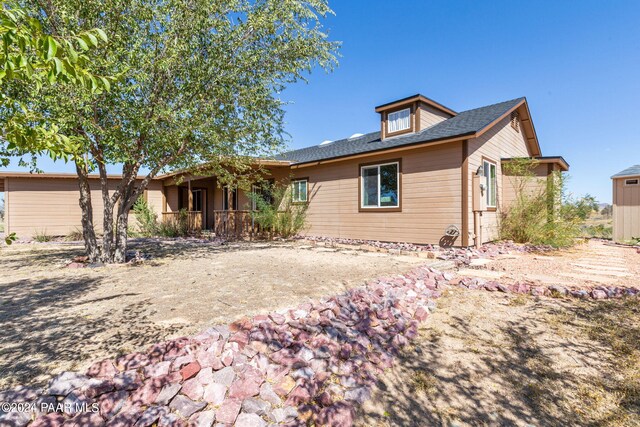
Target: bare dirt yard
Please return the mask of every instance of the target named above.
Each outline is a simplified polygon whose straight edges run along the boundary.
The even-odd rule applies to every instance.
[[[92,361],[138,350],[165,339],[199,332],[212,325],[229,322],[240,317],[294,306],[310,299],[338,293],[351,286],[357,286],[367,279],[406,271],[427,260],[414,257],[321,248],[300,248],[292,245],[249,243],[218,245],[188,242],[146,242],[131,246],[152,258],[138,266],[107,267],[72,269],[63,267],[73,257],[82,254],[82,246],[77,244],[17,244],[0,249],[0,389],[19,384],[39,384],[45,379],[64,370],[82,370]]]
[[[602,241],[596,240],[590,240],[573,248],[542,254],[510,254],[493,261],[481,260],[476,267],[461,269],[458,274],[468,276],[495,279],[504,283],[512,283],[518,281],[527,281],[544,285],[580,285],[584,287],[592,287],[600,285],[626,287],[639,285],[640,271],[640,257],[635,248],[612,246]]]
[[[602,301],[540,297],[453,289],[438,300],[438,309],[422,327],[419,337],[401,357],[400,363],[385,373],[371,399],[359,413],[359,426],[640,426],[640,298]],[[495,278],[505,283],[526,279],[545,284],[638,286],[640,255],[633,249],[608,246],[602,242],[592,241],[572,249],[543,255],[530,254],[505,257],[483,265],[481,269],[468,268],[460,270],[461,274],[489,279]]]
[[[640,426],[640,303],[637,299],[602,301],[563,300],[455,290],[440,299],[438,311],[424,324],[418,338],[401,358],[400,363],[385,373],[370,401],[366,403],[358,418],[358,426]]]

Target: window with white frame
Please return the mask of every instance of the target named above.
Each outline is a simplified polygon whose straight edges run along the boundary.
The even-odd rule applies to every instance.
[[[630,186],[635,186],[640,185],[640,179],[636,178],[632,179],[626,179],[625,181],[625,185]]]
[[[297,179],[292,181],[292,201],[295,203],[304,203],[308,201],[308,179]]]
[[[389,112],[387,120],[388,122],[387,129],[387,133],[392,133],[408,129],[410,128],[410,108],[402,110],[390,113]]]
[[[496,163],[487,160],[483,160],[483,169],[485,180],[485,186],[486,203],[487,207],[494,208],[498,205],[496,203],[497,199],[496,197],[497,189],[497,168]]]
[[[361,168],[361,208],[398,208],[400,199],[399,176],[399,162],[393,162],[384,164],[363,166]]]

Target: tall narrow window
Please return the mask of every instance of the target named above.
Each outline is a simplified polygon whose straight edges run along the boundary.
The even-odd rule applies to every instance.
[[[192,196],[193,200],[192,205],[192,211],[199,212],[203,211],[202,210],[202,190],[200,189],[195,189],[197,190],[192,190]]]
[[[229,190],[228,186],[224,186],[223,189],[223,209],[224,211],[231,210],[237,210],[238,199],[237,194],[237,190],[235,189],[232,190],[231,199],[232,197],[231,204],[231,209],[229,209]]]
[[[491,208],[495,208],[497,206],[496,202],[497,200],[496,196],[497,190],[497,168],[496,164],[487,160],[483,160],[483,169],[485,178],[486,192],[486,203],[487,207]]]
[[[308,181],[305,177],[305,179],[297,179],[292,181],[292,201],[295,203],[306,203],[308,200]]]
[[[410,109],[408,108],[396,112],[388,113],[388,124],[387,133],[392,133],[402,131],[410,128]]]
[[[399,180],[399,162],[394,162],[385,164],[366,166],[361,166],[361,208],[399,208],[399,199],[400,195]]]

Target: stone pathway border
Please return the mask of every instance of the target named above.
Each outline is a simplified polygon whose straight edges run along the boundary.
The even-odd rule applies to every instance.
[[[640,296],[640,288],[632,287],[598,286],[591,288],[569,287],[557,285],[540,285],[528,282],[517,282],[513,284],[505,284],[494,280],[486,281],[480,278],[464,277],[458,277],[449,283],[470,290],[483,290],[493,292],[497,292],[527,294],[534,296],[571,297],[579,298],[606,299],[628,297],[636,297]]]
[[[343,249],[358,249],[363,251],[388,253],[451,261],[455,262],[457,266],[470,264],[473,259],[490,259],[516,252],[548,252],[556,250],[548,245],[522,245],[511,242],[489,243],[483,245],[479,248],[470,247],[464,248],[443,248],[432,244],[419,245],[408,243],[400,243],[386,242],[317,236],[297,236],[295,239],[311,246],[324,246]]]
[[[435,306],[433,300],[440,295],[438,289],[454,276],[421,266],[404,275],[381,278],[337,296],[302,305],[290,310],[246,318],[227,326],[214,327],[194,337],[177,339],[155,344],[144,351],[94,363],[85,373],[65,372],[53,378],[44,390],[22,387],[0,392],[0,401],[23,405],[17,409],[0,414],[0,424],[19,427],[90,426],[227,426],[307,425],[308,420],[318,425],[347,426],[352,424],[356,405],[369,398],[370,389],[379,373],[391,366],[400,349],[417,335],[419,322],[424,321]]]

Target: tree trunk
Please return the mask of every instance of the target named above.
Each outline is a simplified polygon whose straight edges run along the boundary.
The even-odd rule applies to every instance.
[[[90,262],[97,262],[101,260],[101,253],[100,248],[97,243],[93,221],[93,213],[90,188],[89,181],[86,172],[76,163],[76,169],[79,179],[79,184],[80,196],[79,203],[82,213],[81,220],[86,253]]]
[[[114,263],[114,233],[113,204],[107,199],[104,204],[103,223],[102,253],[103,262],[108,263]]]
[[[122,263],[126,262],[128,230],[128,222],[129,208],[125,209],[124,212],[120,207],[119,211],[116,226],[116,237],[114,257],[114,262],[118,263]]]

